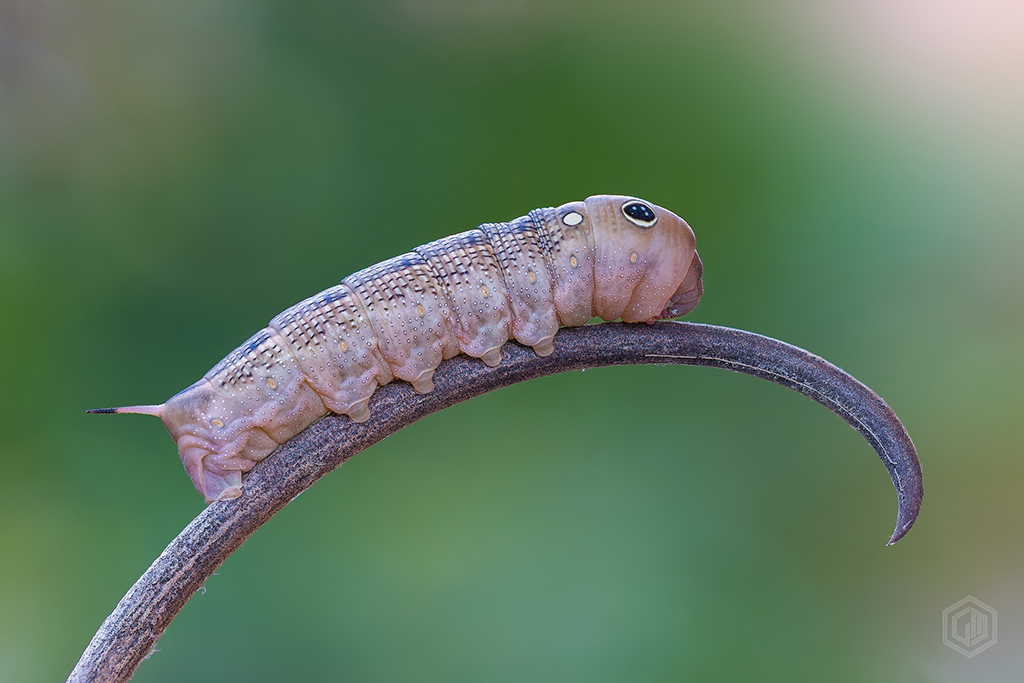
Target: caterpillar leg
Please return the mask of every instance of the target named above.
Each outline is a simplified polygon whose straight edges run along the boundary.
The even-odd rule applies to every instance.
[[[499,365],[501,360],[501,347],[500,346],[488,350],[480,357],[486,365],[490,367],[495,367]]]
[[[430,369],[425,371],[416,378],[410,381],[414,389],[418,393],[423,394],[430,393],[434,388],[434,384],[432,380],[434,373],[434,369]]]
[[[347,414],[352,421],[358,423],[364,422],[369,419],[370,413],[368,406],[369,399],[368,398],[353,405],[348,409]]]
[[[242,492],[242,475],[250,470],[257,462],[279,446],[262,429],[247,430],[232,442],[217,444],[193,435],[183,435],[178,441],[179,454],[185,468],[197,490],[201,493],[207,503],[229,500],[239,497]],[[252,459],[258,451],[263,456]]]
[[[553,351],[553,336],[541,340],[533,345],[532,348],[539,357],[548,357]]]

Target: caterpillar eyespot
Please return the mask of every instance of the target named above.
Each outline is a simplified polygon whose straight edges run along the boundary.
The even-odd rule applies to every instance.
[[[623,214],[632,222],[636,225],[642,228],[648,228],[653,227],[657,220],[657,215],[653,208],[644,202],[640,201],[632,201],[624,204],[622,208]]]
[[[504,223],[491,223],[425,244],[408,253],[358,271],[335,285],[285,310],[192,385],[162,404],[94,410],[89,412],[150,414],[160,417],[175,442],[186,471],[206,501],[228,500],[242,494],[242,475],[284,442],[330,411],[360,422],[369,418],[368,402],[377,387],[397,379],[407,381],[421,394],[433,390],[433,372],[443,359],[462,353],[496,367],[501,361],[501,348],[510,338],[549,356],[558,326],[582,326],[595,317],[632,323],[682,316],[695,308],[703,292],[702,267],[690,226],[672,212],[629,196],[599,195],[553,208],[544,208]],[[622,253],[630,254],[627,278],[622,273]],[[418,303],[394,292],[417,292]]]

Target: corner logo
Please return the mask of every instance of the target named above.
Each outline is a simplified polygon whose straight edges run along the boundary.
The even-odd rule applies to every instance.
[[[973,657],[997,643],[997,610],[972,596],[968,596],[943,610],[943,643],[949,647],[969,658]]]

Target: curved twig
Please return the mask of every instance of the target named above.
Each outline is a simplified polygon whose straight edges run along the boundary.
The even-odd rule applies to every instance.
[[[915,521],[923,495],[921,471],[912,441],[892,409],[866,386],[827,361],[797,347],[767,337],[730,328],[692,323],[667,322],[650,325],[601,324],[560,330],[552,356],[539,358],[529,349],[510,342],[504,347],[502,364],[492,370],[479,361],[460,356],[443,363],[434,376],[436,390],[426,395],[415,394],[407,383],[393,383],[379,389],[372,398],[372,419],[358,424],[332,414],[308,427],[246,475],[244,495],[236,500],[208,505],[168,546],[130,590],[99,629],[70,676],[69,681],[127,681],[178,612],[221,563],[258,528],[314,482],[357,453],[421,417],[489,391],[537,377],[591,367],[637,364],[674,364],[720,367],[760,377],[795,390],[830,409],[864,436],[888,468],[898,495],[898,518],[890,545],[903,536]]]

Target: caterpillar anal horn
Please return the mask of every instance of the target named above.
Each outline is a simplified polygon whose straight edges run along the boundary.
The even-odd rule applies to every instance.
[[[141,414],[161,417],[164,406],[163,403],[158,405],[152,405],[130,406],[110,408],[92,409],[85,411],[90,414]]]

